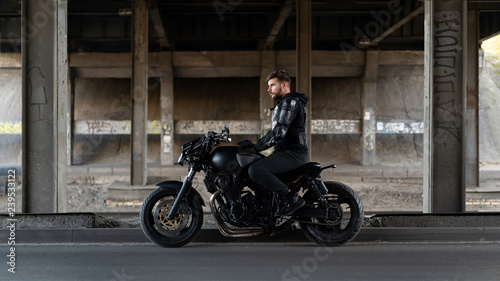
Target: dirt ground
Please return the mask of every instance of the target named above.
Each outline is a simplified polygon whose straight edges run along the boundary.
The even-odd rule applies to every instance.
[[[423,203],[422,184],[418,183],[400,183],[382,182],[378,183],[370,182],[343,182],[352,187],[360,197],[366,213],[391,212],[421,212]],[[107,200],[106,192],[109,184],[98,185],[86,184],[74,184],[68,185],[68,212],[139,212],[142,202],[138,200],[132,201],[119,202]],[[500,211],[500,206],[494,205],[472,205],[467,199],[466,211]],[[209,195],[203,190],[204,186],[199,186],[198,189],[207,203]]]

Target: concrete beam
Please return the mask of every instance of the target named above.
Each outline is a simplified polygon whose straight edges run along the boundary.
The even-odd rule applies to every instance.
[[[375,46],[381,41],[408,22],[421,13],[424,12],[424,8],[425,7],[421,6],[402,19],[397,22],[397,23],[390,27],[388,29],[378,36],[371,41],[370,46]]]
[[[292,6],[292,0],[285,0],[279,14],[278,14],[269,34],[264,44],[264,49],[267,50],[273,49],[272,48],[277,36],[291,11],[293,7]]]
[[[463,0],[437,1],[425,0],[425,29],[424,122],[424,198],[423,202],[424,212],[432,213],[455,212],[465,212],[465,186],[463,170],[463,130],[464,99],[463,74],[464,70],[463,49],[466,44],[464,40],[464,31]]]
[[[133,9],[132,22],[132,81],[131,85],[132,95],[132,107],[131,162],[131,185],[145,185],[147,178],[147,111],[148,87],[148,9],[146,0],[134,0],[132,4]]]
[[[206,52],[152,52],[148,54],[148,65],[151,69],[160,68],[164,63],[161,57],[166,55],[171,56],[172,66],[178,69],[193,67],[226,67],[255,68],[258,78],[261,65],[261,51],[210,51]],[[102,71],[103,72],[115,69],[119,71],[128,70],[126,76],[131,77],[131,53],[69,53],[70,68],[78,72]],[[311,52],[313,76],[322,75],[314,69],[327,67],[338,68],[354,68],[365,67],[365,52],[357,51],[350,52],[349,60],[341,51],[324,51],[316,50]],[[424,64],[424,51],[380,51],[380,66],[415,66]],[[296,51],[275,51],[275,58],[277,67],[290,68],[289,73],[296,73],[291,67],[295,68],[296,62]],[[21,55],[16,53],[0,53],[0,68],[21,68]],[[362,70],[359,76],[364,75]]]
[[[261,122],[259,121],[244,121],[222,120],[178,120],[175,125],[175,130],[176,134],[193,134],[197,135],[204,134],[208,131],[212,131],[219,132],[223,129],[225,125],[228,125],[230,129],[230,134],[236,135],[240,134],[247,135],[259,135],[261,132],[260,126]]]
[[[312,106],[312,89],[311,85],[312,71],[311,67],[312,63],[311,45],[312,37],[312,0],[305,0],[303,1],[296,1],[297,24],[296,33],[296,81],[297,85],[296,86],[297,92],[304,93],[308,96],[309,100],[306,106],[307,117],[306,120],[306,128],[310,128],[311,128]],[[309,158],[312,154],[312,139],[311,130],[309,129],[306,132],[307,136],[306,136],[309,149]]]
[[[172,60],[168,58],[170,64],[166,63],[162,68],[162,74],[160,80],[160,97],[161,119],[161,148],[160,157],[162,165],[172,165],[174,161],[173,149],[174,145],[174,119],[173,115],[174,109],[174,76],[171,64]]]
[[[362,131],[362,165],[376,165],[376,114],[375,110],[377,85],[379,62],[379,51],[374,51],[368,50],[366,53],[366,64],[363,79],[361,93],[362,110],[363,114],[362,123],[363,128]]]
[[[479,104],[479,87],[478,83],[479,71],[479,18],[476,3],[468,3],[466,12],[464,10],[464,23],[467,25],[464,34],[464,40],[465,44],[464,49],[464,79],[464,89],[466,90],[465,109],[465,129],[464,133],[465,155],[464,159],[465,163],[465,181],[466,187],[471,186],[479,186],[479,112],[478,108]]]
[[[157,0],[155,4],[152,8],[151,8],[149,13],[153,26],[158,37],[159,44],[162,49],[166,49],[170,48],[170,43],[169,43],[167,34],[165,30],[162,18],[159,10]]]
[[[24,20],[22,26],[22,38],[23,116],[22,136],[23,140],[22,152],[23,182],[22,204],[24,213],[50,213],[66,211],[66,184],[67,108],[67,4],[66,0],[24,1],[22,5],[22,16]],[[45,24],[36,26],[36,32],[26,24],[39,20],[42,16]]]
[[[75,81],[75,77],[69,65],[69,59],[68,62],[68,84],[67,107],[67,127],[68,131],[67,140],[67,165],[69,166],[73,165],[74,161],[73,156],[73,149],[74,137],[75,133],[73,123],[74,125],[75,107],[75,91],[76,87]]]
[[[257,120],[222,120],[218,121],[214,120],[176,120],[174,134],[203,134],[207,130],[217,131],[222,129],[226,123],[231,128],[231,134],[239,135],[244,134],[252,134],[261,135],[262,132],[256,124],[262,121]],[[103,120],[79,120],[74,122],[74,133],[78,135],[126,135],[131,133],[131,121]],[[361,134],[361,120],[322,119],[313,119],[311,122],[311,134]],[[393,120],[389,121],[376,121],[376,134],[423,134],[424,128],[423,122],[412,120]],[[6,122],[0,122],[0,134],[21,134],[20,123]],[[163,133],[164,127],[160,120],[149,120],[147,127],[147,134],[160,135]]]
[[[188,78],[256,77],[260,77],[261,69],[262,53],[258,51],[215,51],[213,52],[174,52],[170,53],[165,52],[149,53],[148,60],[150,77],[159,77],[160,69],[164,64],[160,57],[169,54],[175,77]],[[76,77],[95,78],[131,78],[131,54],[74,53],[70,55],[70,64]],[[365,59],[365,52],[350,52],[349,59],[340,51],[311,51],[311,77],[362,77],[364,73]],[[423,51],[380,51],[381,66],[379,75],[384,76],[397,76],[401,73],[404,77],[422,73],[423,59]],[[275,51],[275,69],[286,69],[292,77],[296,77],[296,51]],[[0,56],[0,67],[3,60],[6,65],[15,65],[15,58]]]
[[[231,134],[262,134],[255,128],[256,120],[221,121],[199,120],[177,120],[174,133],[177,134],[191,134],[193,131],[192,127],[196,127],[195,133],[202,132],[202,126],[209,126],[217,129],[220,125],[222,129],[225,124],[230,124]],[[78,120],[73,122],[72,131],[74,135],[126,135],[131,133],[131,121],[105,120]],[[312,134],[361,134],[361,120],[325,119],[313,119],[311,122],[311,130]],[[412,120],[405,120],[377,121],[376,134],[423,134],[424,130],[424,122]],[[0,121],[0,135],[22,135],[22,122],[18,121],[10,122],[4,122]],[[161,135],[163,128],[161,120],[148,120],[147,127],[147,133],[154,135]]]
[[[268,92],[268,85],[266,79],[269,74],[274,71],[276,66],[275,63],[276,60],[274,51],[266,50],[262,52],[262,65],[260,79],[260,113],[261,129],[260,136],[262,137],[271,129],[272,125],[272,113],[271,108],[274,107],[274,103]]]
[[[116,120],[76,120],[73,125],[75,134],[82,135],[118,135],[131,134],[132,130],[132,122],[123,120],[120,121]],[[146,132],[149,134],[162,134],[162,126],[160,120],[153,120],[147,122]]]
[[[4,69],[5,68],[20,68],[22,67],[21,60],[21,54],[19,53],[1,53],[0,51],[0,68]]]

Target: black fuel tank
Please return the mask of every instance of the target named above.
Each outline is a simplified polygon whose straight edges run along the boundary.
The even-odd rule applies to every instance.
[[[219,147],[212,151],[211,155],[210,162],[209,161],[210,166],[214,168],[215,172],[226,172],[230,174],[234,174],[238,172],[241,168],[238,163],[236,156],[238,152],[238,146],[222,146],[224,147]]]

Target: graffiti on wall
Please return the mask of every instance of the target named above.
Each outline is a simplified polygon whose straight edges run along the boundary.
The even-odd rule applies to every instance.
[[[261,124],[260,121],[237,121],[205,120],[179,120],[176,124],[176,133],[181,134],[203,134],[208,131],[221,131],[225,125],[229,126],[231,134],[260,134],[260,128]]]
[[[183,121],[182,120],[177,122],[175,134],[202,134],[209,130],[218,131],[222,129],[226,123],[230,128],[232,134],[259,134],[260,121],[201,121],[203,120]],[[86,135],[111,135],[130,134],[131,128],[131,121],[99,120],[80,120],[75,122],[75,134]],[[361,124],[360,120],[317,119],[319,120],[311,120],[312,134],[360,134],[360,130]],[[424,123],[411,120],[392,120],[390,121],[377,121],[376,126],[376,134],[422,134],[424,129]],[[159,134],[163,133],[167,138],[171,138],[174,133],[172,125],[164,124],[162,128],[161,120],[152,120],[148,122],[148,134]],[[0,134],[22,134],[22,121],[0,121]]]
[[[22,125],[21,121],[6,121],[4,122],[0,122],[0,134],[21,134],[22,132]]]
[[[131,122],[127,120],[120,121],[112,120],[79,120],[74,122],[74,128],[75,134],[92,135],[112,135],[131,134]],[[159,120],[149,120],[148,123],[147,134],[161,134],[162,130],[161,123]]]
[[[348,120],[326,119],[311,120],[311,133],[314,134],[359,134],[360,132],[361,123],[360,120]]]
[[[377,126],[376,130],[377,134],[423,134],[424,130],[424,123],[410,120],[394,120],[390,121],[378,121],[376,126]]]
[[[446,133],[451,134],[460,144],[461,140],[461,132],[462,116],[461,111],[462,103],[456,91],[460,89],[461,78],[460,69],[457,65],[457,59],[462,51],[460,46],[461,26],[461,18],[460,13],[456,12],[436,12],[434,44],[434,63],[433,68],[434,72],[433,81],[433,103],[434,137]]]
[[[46,80],[44,76],[40,67],[36,66],[28,69],[28,83],[27,87],[28,97],[28,103],[30,106],[31,122],[34,123],[40,121],[46,121],[43,112],[47,111],[47,106],[49,102],[47,94],[46,84]]]

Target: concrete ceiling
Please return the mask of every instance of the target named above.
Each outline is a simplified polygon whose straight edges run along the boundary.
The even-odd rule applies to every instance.
[[[177,51],[244,50],[260,50],[264,49],[285,50],[295,50],[296,14],[294,0],[152,0],[150,12],[150,51],[172,50]],[[424,23],[422,1],[404,0],[320,0],[312,0],[312,50],[340,50],[353,47],[362,48],[360,41],[372,42],[372,46],[384,50],[423,50]],[[68,5],[68,31],[70,52],[130,52],[131,18],[131,0],[69,0]],[[2,52],[15,52],[20,50],[20,31],[21,21],[19,0],[1,0],[0,5],[0,32]],[[480,11],[480,37],[486,38],[500,31],[500,1],[471,1]]]

